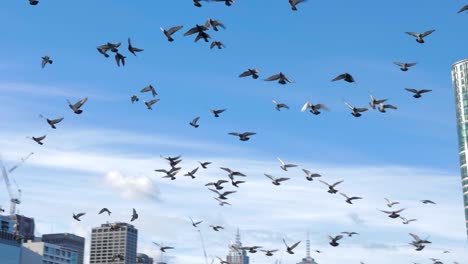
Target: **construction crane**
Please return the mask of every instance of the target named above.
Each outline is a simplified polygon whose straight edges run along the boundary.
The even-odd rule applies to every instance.
[[[3,163],[3,160],[0,154],[0,164],[2,171],[2,175],[4,179],[6,186],[10,199],[10,216],[12,216],[16,214],[16,205],[19,205],[21,202],[21,191],[18,187],[17,193],[15,193],[12,189],[9,177],[9,174],[24,163],[30,156],[34,154],[33,152],[29,153],[26,157],[22,158],[20,162],[7,171]],[[16,182],[15,183],[17,186]]]

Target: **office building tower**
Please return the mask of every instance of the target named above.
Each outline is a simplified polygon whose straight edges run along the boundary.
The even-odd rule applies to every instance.
[[[44,234],[42,237],[42,241],[48,243],[61,246],[67,248],[75,250],[78,253],[77,264],[84,264],[84,256],[85,242],[85,238],[71,234],[67,233],[60,233],[56,234]]]
[[[141,264],[153,264],[153,258],[151,258],[147,255],[142,253],[139,253],[138,252],[137,257],[136,263]]]
[[[74,250],[64,247],[44,242],[38,242],[28,241],[22,244],[23,248],[21,258],[21,264],[37,264],[41,263],[48,264],[77,264],[78,253]],[[39,258],[39,262],[37,262]]]
[[[302,261],[296,264],[317,264],[314,259],[310,256],[310,243],[309,234],[307,234],[306,247],[306,257],[302,259]]]
[[[92,231],[90,255],[90,264],[112,263],[117,264],[135,264],[137,257],[137,246],[138,230],[132,225],[125,223],[116,223],[112,224],[108,223],[106,224],[102,224],[101,227],[93,228]],[[117,256],[124,258],[122,259],[118,258]]]
[[[468,179],[467,160],[468,156],[466,152],[468,148],[468,59],[466,59],[461,61],[457,62],[452,65],[452,79],[455,96],[456,113],[459,149],[459,157],[464,199],[464,209],[465,213],[467,237],[468,237]]]
[[[0,221],[0,263],[5,264],[20,264],[21,249],[21,245],[15,239],[13,232],[13,227],[14,223],[13,220],[6,218],[1,218]]]
[[[230,245],[230,250],[225,260],[231,264],[249,264],[249,258],[247,254],[246,250],[240,249],[242,246],[240,234],[239,229],[237,229],[237,233],[235,238],[235,242]]]

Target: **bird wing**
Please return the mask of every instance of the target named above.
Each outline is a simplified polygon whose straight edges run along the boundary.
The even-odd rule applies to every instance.
[[[214,20],[213,23],[215,26],[220,26],[224,29],[226,29],[225,25],[220,21],[218,20]]]
[[[174,27],[173,27],[166,31],[168,35],[171,35],[178,31],[182,28],[184,27],[182,26],[176,26]]]
[[[223,193],[222,196],[224,196],[234,193],[236,193],[236,191],[227,191]]]
[[[76,213],[76,218],[80,218],[82,216],[86,214],[87,213],[78,213],[77,215]]]
[[[419,241],[421,241],[420,237],[414,234],[410,233],[408,234],[414,238],[414,240]]]
[[[256,135],[256,133],[252,132],[245,132],[241,135],[246,137],[249,136]]]
[[[404,89],[410,92],[417,93],[418,91],[416,89],[410,88],[406,88]]]
[[[225,180],[218,180],[217,183],[219,185],[223,183],[227,183],[229,181]]]
[[[221,193],[220,193],[216,190],[210,188],[208,189],[218,194],[219,195],[221,195]]]
[[[196,124],[200,118],[201,117],[197,117],[193,119],[192,122],[194,124]]]
[[[398,62],[393,62],[394,64],[399,66],[402,67],[404,66],[404,63]]]
[[[318,104],[314,106],[318,109],[322,109],[327,111],[331,110],[325,105],[323,104]]]
[[[275,180],[278,182],[285,181],[291,179],[289,178],[279,178]]]
[[[425,93],[430,92],[433,90],[422,89],[424,90],[419,90],[419,93]]]
[[[346,75],[345,74],[341,74],[339,75],[330,81],[335,81],[344,79]]]
[[[306,169],[302,169],[302,170],[307,176],[311,175],[311,171],[310,171]]]
[[[272,76],[271,76],[264,80],[267,81],[271,81],[278,80],[280,78],[280,74],[276,74]]]
[[[344,102],[346,106],[352,110],[354,110],[354,107],[348,103],[346,102]]]
[[[320,182],[328,186],[330,186],[327,182],[320,180],[319,179]]]
[[[378,209],[380,211],[388,214],[392,214],[392,212]]]
[[[40,137],[36,137],[36,140],[41,141],[46,138],[46,135],[44,135]]]
[[[346,194],[342,193],[339,194],[341,195],[347,199],[349,199],[349,198]],[[344,232],[343,231],[343,233],[344,233]]]
[[[433,30],[429,30],[421,34],[421,37],[424,37],[429,35],[435,31],[434,28]]]
[[[63,116],[62,118],[61,118],[50,120],[51,123],[54,124],[60,123],[64,118]]]
[[[150,106],[158,102],[160,99],[154,99],[148,102],[148,103]]]
[[[297,248],[298,244],[302,241],[299,241],[297,242],[290,247],[290,250],[293,250],[296,246]]]
[[[419,33],[415,32],[405,32],[405,33],[415,37],[418,37],[419,35]]]
[[[251,74],[249,70],[248,70],[244,72],[239,75],[239,77],[246,77],[251,75]]]
[[[335,240],[339,240],[343,238],[343,236],[341,235],[339,235],[335,237]]]
[[[210,46],[210,49],[212,49],[216,46],[216,42],[212,42]]]
[[[222,167],[219,168],[229,173],[233,172],[230,170],[232,169]]]
[[[417,64],[418,63],[406,63],[407,68],[408,67],[411,67]]]
[[[194,174],[198,171],[199,167],[196,168],[191,171],[191,174]]]
[[[282,166],[285,166],[285,163],[279,158],[277,158],[279,162],[280,162]]]
[[[88,97],[86,97],[84,98],[78,102],[73,105],[74,108],[79,109],[88,99]]]
[[[231,132],[227,134],[235,136],[240,136],[240,134],[235,132]]]
[[[341,180],[341,181],[336,182],[332,185],[330,186],[333,187],[334,187],[343,182],[345,180]]]
[[[399,213],[405,210],[407,208],[402,208],[402,209],[395,211],[395,213]]]
[[[276,179],[274,177],[268,174],[264,174],[265,176],[274,181]]]
[[[198,31],[196,27],[195,27],[193,28],[192,28],[185,33],[184,32],[184,36],[187,36],[197,33]]]
[[[311,108],[311,104],[308,102],[306,102],[301,109],[301,112],[305,112],[310,106]]]
[[[386,104],[388,105],[383,105],[384,108],[396,109],[398,108],[392,105]]]
[[[462,7],[457,13],[461,13],[468,10],[468,5],[466,5]]]
[[[356,108],[355,110],[358,112],[364,112],[368,110],[368,108]]]

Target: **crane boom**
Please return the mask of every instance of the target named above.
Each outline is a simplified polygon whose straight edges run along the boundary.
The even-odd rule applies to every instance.
[[[26,157],[22,158],[21,158],[20,162],[8,170],[8,172],[9,174],[15,170],[17,168],[23,164],[28,158],[34,154],[34,152],[29,153]]]
[[[29,153],[26,157],[22,158],[20,162],[14,166],[7,172],[7,171],[4,165],[2,158],[0,154],[0,164],[2,172],[2,175],[4,179],[6,186],[10,199],[10,215],[13,216],[16,212],[16,205],[21,203],[21,191],[18,187],[18,193],[16,196],[12,189],[11,184],[9,177],[9,174],[24,163],[30,156],[34,154],[33,152]],[[17,186],[16,182],[15,183]]]
[[[14,195],[11,189],[11,184],[8,177],[8,174],[3,163],[3,160],[1,156],[0,157],[0,164],[2,171],[2,175],[4,179],[7,189],[10,198],[11,200]]]

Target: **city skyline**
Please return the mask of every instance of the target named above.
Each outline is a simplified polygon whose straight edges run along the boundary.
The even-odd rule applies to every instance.
[[[283,263],[298,263],[305,254],[285,254],[282,238],[291,243],[304,239],[304,230],[309,230],[311,247],[324,253],[310,253],[317,263],[425,263],[432,257],[451,263],[468,259],[466,219],[460,177],[460,161],[451,67],[455,62],[466,59],[466,14],[456,14],[463,1],[445,2],[431,0],[424,4],[399,0],[383,5],[372,0],[318,2],[308,1],[298,6],[299,11],[293,12],[286,1],[238,1],[229,8],[222,3],[204,2],[202,8],[194,7],[192,1],[142,1],[139,5],[126,1],[82,1],[78,4],[45,0],[32,7],[25,1],[6,1],[0,10],[1,33],[8,37],[2,44],[0,71],[0,152],[8,170],[29,153],[35,152],[24,164],[10,174],[14,188],[22,190],[22,202],[16,206],[21,214],[35,219],[36,237],[48,233],[69,232],[86,238],[85,263],[89,264],[91,229],[103,223],[130,222],[133,207],[140,217],[131,223],[138,231],[138,251],[159,260],[160,253],[153,240],[176,248],[163,255],[168,264],[205,262],[199,234],[188,218],[203,220],[200,228],[209,258],[227,255],[226,247],[238,227],[242,231],[242,243],[283,251]],[[224,190],[238,192],[229,196],[229,204],[221,207],[204,184],[228,177],[219,167],[228,167],[246,174],[245,182],[237,188],[227,183]],[[204,24],[208,18],[221,20],[227,28],[209,32],[213,39],[223,41],[227,48],[211,50],[208,44],[182,35],[196,24]],[[399,108],[384,113],[371,109],[358,118],[351,115],[343,100],[359,107],[369,107],[370,94]],[[323,182],[343,181],[337,188],[348,195],[364,197],[351,205],[346,203],[344,197],[327,193],[327,187],[316,179],[307,182],[302,168],[321,174]],[[122,42],[121,52],[128,58],[125,67],[117,67],[113,58],[105,58],[95,48],[107,42]],[[168,163],[160,157],[182,155],[181,171],[176,180],[163,179],[154,169],[168,169]],[[385,198],[400,202],[404,217],[419,219],[407,225],[379,211],[387,209]],[[410,233],[432,238],[433,243],[420,252],[413,250]],[[331,109],[316,116],[299,110],[306,102],[326,104]],[[141,101],[152,99],[151,94],[139,91],[151,83],[161,100],[149,111]],[[328,237],[355,230],[361,235],[341,239],[339,248],[330,247]],[[404,32],[436,29],[422,45]],[[295,82],[285,85],[262,80],[281,71]],[[177,25],[185,26],[170,43],[159,29]],[[67,105],[67,99],[74,102],[89,97],[81,115],[75,115]],[[277,256],[269,258],[259,252],[249,255],[251,263],[271,264]],[[0,204],[8,213],[10,200],[4,184],[0,179]],[[228,132],[257,131],[249,142],[241,142]],[[260,68],[260,79],[237,78],[247,68]],[[343,72],[353,73],[356,83],[330,81]],[[207,169],[198,168],[195,180],[181,175],[200,166],[199,161],[211,161]],[[433,90],[416,100],[404,88]],[[144,51],[134,56],[126,50],[127,38]],[[291,178],[275,187],[264,174]],[[64,119],[54,131],[41,116]],[[397,62],[418,62],[405,73],[393,63]],[[300,166],[283,172],[277,158]],[[55,61],[41,69],[41,57],[48,55]],[[272,100],[287,104],[291,108],[277,111]],[[27,137],[46,135],[43,146]],[[215,119],[209,109],[228,109]],[[73,220],[72,214],[86,212],[80,222]],[[200,128],[194,128],[188,123],[198,116]],[[141,100],[132,105],[129,97],[136,93]],[[220,225],[226,228],[216,233],[208,225]],[[111,209],[112,215],[97,213],[104,207]],[[421,203],[425,199],[434,200],[435,205]]]

